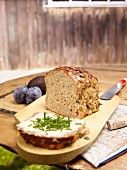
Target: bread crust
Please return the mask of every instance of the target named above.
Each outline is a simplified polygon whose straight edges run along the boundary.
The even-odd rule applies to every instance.
[[[44,148],[51,150],[58,150],[63,148],[71,144],[75,141],[81,138],[87,136],[85,135],[89,134],[89,132],[88,128],[83,128],[82,131],[78,132],[74,135],[72,135],[64,137],[54,138],[56,137],[51,137],[37,136],[33,135],[35,134],[30,134],[26,133],[22,130],[19,130],[20,135],[23,137],[27,144],[28,143],[29,143],[33,145],[34,146]]]
[[[70,144],[87,134],[88,134],[88,130],[85,126],[86,122],[85,120],[77,119],[72,118],[68,119],[68,117],[63,117],[52,113],[48,113],[40,112],[41,113],[37,113],[36,115],[17,125],[17,128],[20,134],[24,139],[26,142],[38,147],[40,147],[52,150],[58,149],[57,150],[62,148]],[[49,125],[51,128],[55,126],[57,128],[55,129],[51,129],[50,130]],[[60,126],[60,121],[63,127],[62,129]],[[68,121],[63,121],[63,120],[67,120]],[[43,128],[43,129],[41,128],[42,126]],[[67,128],[66,126],[67,124]]]
[[[72,67],[65,66],[61,66],[56,68],[52,70],[51,70],[45,74],[48,75],[54,72],[64,71],[64,72],[70,76],[71,76],[71,77],[75,82],[76,83],[82,83],[84,81],[85,83],[85,79],[82,78],[86,78],[89,79],[89,80],[93,78],[94,79],[97,81],[99,80],[93,75],[89,72],[85,70],[81,67],[77,67],[71,66]]]
[[[80,67],[73,67],[63,66],[54,69],[48,72],[45,79],[46,81],[47,94],[46,95],[46,105],[47,109],[62,115],[72,117],[83,118],[98,111],[100,106],[99,99],[99,92],[98,79],[93,75],[89,72]],[[67,88],[72,85],[74,88],[74,89],[70,96],[66,94]],[[57,86],[57,87],[51,87],[50,83],[49,83],[51,78]],[[60,99],[63,98],[68,98],[68,100],[74,98],[74,101],[67,102],[63,102],[65,101]],[[67,87],[62,91],[63,86],[59,83],[63,78],[65,76],[65,80],[61,82]],[[71,81],[71,85],[67,84],[67,80],[69,82],[68,78],[70,78],[73,80],[73,84]],[[57,89],[62,92],[57,92],[56,93]],[[55,78],[57,78],[57,82],[55,82]],[[70,89],[72,91],[71,86]],[[52,92],[50,89],[52,88]],[[54,103],[54,107],[52,103]],[[66,108],[64,107],[66,104]],[[57,74],[60,73],[60,75]],[[59,78],[56,77],[60,76],[59,77]],[[59,107],[56,106],[60,105],[59,106]]]

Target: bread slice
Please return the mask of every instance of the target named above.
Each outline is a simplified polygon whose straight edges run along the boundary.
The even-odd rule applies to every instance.
[[[17,128],[20,134],[25,140],[26,142],[36,146],[53,150],[54,149],[60,149],[72,143],[83,136],[88,132],[87,128],[85,128],[85,120],[83,119],[79,119],[71,118],[60,116],[50,113],[45,113],[41,112],[43,113],[39,113],[25,121],[17,125]],[[50,129],[49,127],[50,125]]]
[[[99,102],[99,92],[98,79],[90,73],[82,68],[78,67],[70,67],[66,66],[62,67],[56,68],[48,72],[45,78],[46,84],[46,108],[61,115],[70,117],[79,118],[83,118],[96,112],[99,110],[100,103]]]

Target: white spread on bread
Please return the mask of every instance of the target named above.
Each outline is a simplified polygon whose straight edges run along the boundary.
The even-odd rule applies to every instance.
[[[36,120],[36,118],[43,118],[44,116],[44,112],[42,112],[35,115],[35,116],[17,125],[17,129],[20,130],[24,131],[25,133],[30,134],[37,136],[49,137],[53,137],[57,138],[66,137],[71,135],[75,135],[80,128],[84,128],[85,126],[85,120],[83,119],[70,118],[71,120],[70,126],[70,130],[62,129],[64,130],[50,131],[45,131],[47,132],[37,129],[39,128],[33,128],[33,122],[30,120]],[[56,118],[57,116],[57,115],[50,113],[46,113],[48,117]],[[67,117],[64,118],[67,119]],[[29,126],[30,125],[32,126]]]

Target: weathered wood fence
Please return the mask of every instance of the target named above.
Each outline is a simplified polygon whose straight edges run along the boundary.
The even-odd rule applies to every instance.
[[[0,70],[15,69],[24,69],[41,68],[49,66],[64,65],[80,65],[111,64],[127,64],[127,8],[43,8],[43,0],[0,0]]]

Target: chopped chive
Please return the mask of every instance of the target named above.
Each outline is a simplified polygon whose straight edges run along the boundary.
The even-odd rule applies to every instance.
[[[66,129],[67,130],[71,130],[70,128],[70,124],[72,120],[70,120],[69,116],[68,119],[64,119],[66,118],[63,116],[58,116],[55,118],[49,117],[51,116],[46,116],[46,112],[44,112],[44,118],[36,118],[36,120],[30,120],[33,122],[33,128],[38,128],[39,130],[46,131],[54,131]],[[28,125],[31,126],[32,124]]]
[[[32,126],[32,124],[29,124],[28,127]]]
[[[75,123],[75,125],[82,125],[82,123]]]

